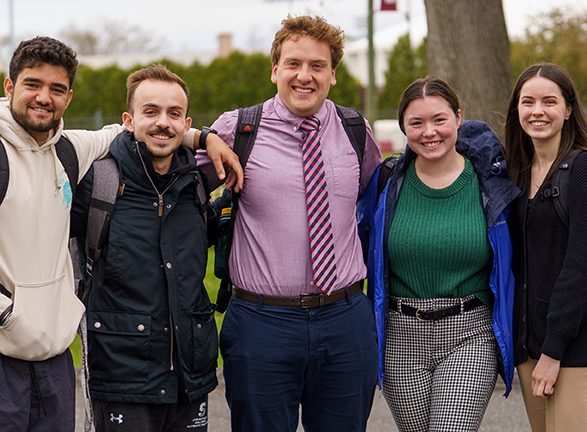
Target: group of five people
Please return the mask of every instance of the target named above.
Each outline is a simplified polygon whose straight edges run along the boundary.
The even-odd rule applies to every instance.
[[[1,204],[0,265],[0,423],[5,431],[74,431],[74,372],[69,347],[85,307],[76,297],[67,239],[77,236],[85,269],[89,213],[97,206],[95,160],[108,156],[115,161],[118,192],[99,260],[86,272],[85,322],[87,326],[89,385],[96,431],[144,431],[207,430],[207,394],[216,387],[217,340],[213,306],[203,285],[208,249],[202,184],[212,191],[222,183],[240,194],[229,263],[233,290],[220,335],[227,398],[233,431],[295,431],[300,417],[305,431],[365,430],[378,381],[400,431],[477,431],[500,373],[509,394],[516,365],[533,431],[582,430],[587,412],[586,360],[587,338],[584,246],[586,174],[587,122],[574,85],[563,69],[551,64],[534,65],[522,74],[513,92],[505,123],[505,151],[495,133],[483,122],[464,120],[455,91],[438,77],[421,78],[405,89],[397,117],[409,144],[401,157],[384,161],[366,121],[364,149],[356,152],[334,104],[327,97],[343,52],[343,31],[316,16],[287,17],[271,48],[271,81],[277,85],[277,96],[264,102],[254,145],[243,172],[233,151],[239,110],[223,114],[205,133],[190,128],[189,92],[183,79],[158,64],[130,74],[124,123],[93,132],[64,130],[61,117],[71,99],[77,61],[72,50],[54,39],[42,37],[22,42],[14,53],[4,85],[6,98],[0,101],[0,139],[6,154],[0,185],[7,189]],[[554,172],[575,152],[580,152],[570,167],[567,220],[561,221],[551,192]],[[56,149],[69,145],[76,151],[79,183],[75,188]],[[367,297],[361,283],[368,277]]]

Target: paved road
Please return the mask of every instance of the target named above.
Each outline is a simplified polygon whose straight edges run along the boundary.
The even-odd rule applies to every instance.
[[[480,429],[483,432],[531,432],[524,408],[521,392],[516,375],[513,389],[508,399],[503,399],[504,386],[500,378],[496,387]],[[209,403],[209,432],[230,432],[229,410],[224,397],[224,384],[221,371],[219,369],[219,387],[210,394]],[[377,391],[367,428],[367,432],[397,432],[397,429],[381,392]],[[83,432],[83,398],[78,379],[77,404],[77,421],[76,432]],[[297,432],[304,432],[300,425]]]

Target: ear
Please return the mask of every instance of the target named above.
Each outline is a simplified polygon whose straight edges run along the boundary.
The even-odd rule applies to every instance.
[[[122,116],[123,123],[129,132],[134,133],[134,126],[132,117],[130,113],[126,112],[124,112]]]
[[[278,66],[277,63],[273,63],[272,65],[272,69],[271,78],[272,83],[276,84],[277,82],[277,70]]]
[[[457,130],[460,127],[462,119],[462,111],[459,109],[457,113],[456,121],[457,123]]]
[[[5,94],[8,100],[11,101],[12,97],[12,94],[14,85],[12,81],[9,77],[6,77],[4,81],[4,88]]]
[[[335,67],[333,70],[332,68],[332,73],[330,85],[333,86],[337,83],[335,75],[336,71]]]
[[[68,95],[67,101],[66,104],[65,108],[66,110],[69,105],[72,99],[73,94],[73,90],[70,89]]]
[[[568,106],[566,110],[566,113],[565,120],[568,120],[569,119],[572,112],[573,111],[572,106]]]
[[[186,117],[185,123],[184,138],[186,134],[187,134],[191,127],[192,121],[193,120],[189,117]]]

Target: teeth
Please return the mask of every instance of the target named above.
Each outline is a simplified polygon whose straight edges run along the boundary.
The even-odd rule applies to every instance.
[[[424,146],[430,148],[434,147],[440,144],[440,142],[433,142],[431,143],[423,143]]]
[[[166,135],[161,135],[156,134],[152,135],[154,138],[159,139],[166,139],[170,138]]]
[[[539,121],[535,122],[531,122],[532,125],[539,126],[543,126],[547,124],[547,122],[542,121]]]
[[[34,108],[32,109],[38,112],[47,113],[51,112],[49,110],[40,108]]]
[[[297,91],[303,93],[310,93],[314,90],[311,89],[308,89],[296,88]]]

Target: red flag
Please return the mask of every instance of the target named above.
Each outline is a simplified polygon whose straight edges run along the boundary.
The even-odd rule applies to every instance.
[[[396,9],[396,0],[382,0],[381,6],[381,10],[388,10],[395,11]]]

